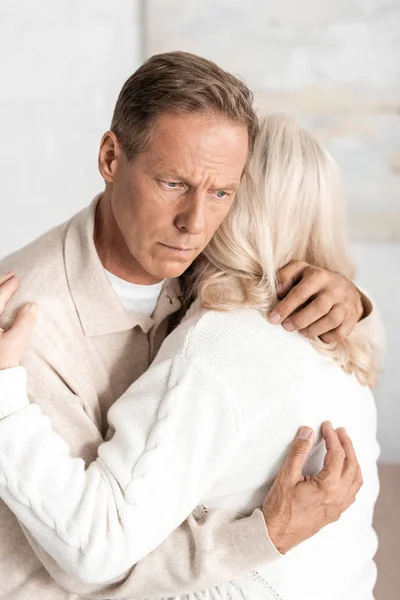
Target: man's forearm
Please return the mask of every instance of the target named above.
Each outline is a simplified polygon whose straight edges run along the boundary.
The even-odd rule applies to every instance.
[[[269,539],[262,512],[258,510],[248,517],[227,511],[211,510],[199,519],[192,515],[177,528],[162,544],[123,575],[106,584],[98,585],[84,584],[67,575],[58,565],[37,543],[28,532],[24,531],[29,541],[39,558],[53,578],[63,587],[69,591],[98,600],[103,599],[135,598],[135,600],[180,595],[201,590],[228,581],[257,566],[275,560],[281,556]]]
[[[359,288],[363,298],[363,302],[367,308],[363,317],[356,326],[356,330],[366,336],[374,361],[378,368],[382,368],[384,360],[385,348],[386,343],[384,326],[380,315],[375,303],[372,300],[361,288]]]

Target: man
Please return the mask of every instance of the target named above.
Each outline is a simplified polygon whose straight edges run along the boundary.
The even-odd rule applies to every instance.
[[[13,271],[21,277],[21,287],[11,273],[3,279],[1,296],[4,303],[13,295],[2,318],[2,328],[8,329],[18,309],[28,302],[40,303],[38,323],[23,363],[29,374],[29,395],[51,419],[53,427],[67,440],[73,454],[91,462],[108,431],[107,413],[111,405],[146,370],[167,333],[173,315],[181,307],[179,278],[202,251],[232,207],[258,129],[249,90],[237,79],[202,58],[182,53],[171,53],[150,58],[125,84],[118,99],[110,131],[102,136],[98,168],[106,183],[105,190],[88,208],[0,263],[0,272]],[[313,512],[303,510],[307,500],[307,483],[295,474],[304,462],[312,442],[299,438],[262,509],[245,518],[218,511],[199,511],[187,519],[163,544],[119,579],[102,588],[80,584],[67,577],[26,532],[30,548],[19,525],[4,504],[0,503],[0,599],[24,600],[45,598],[51,600],[89,596],[100,598],[144,598],[186,593],[232,578],[260,563],[275,559],[332,521],[355,499],[347,484],[339,478],[328,490],[319,487]],[[331,341],[347,335],[365,313],[365,301],[354,285],[342,276],[295,263],[281,273],[283,299],[270,319],[292,330],[301,328],[304,333]],[[3,354],[14,343],[13,330],[1,338]],[[16,324],[29,326],[29,310],[23,309]],[[334,431],[328,432],[327,445],[338,439]]]

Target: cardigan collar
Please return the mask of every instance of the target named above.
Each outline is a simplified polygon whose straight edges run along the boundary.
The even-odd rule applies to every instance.
[[[180,308],[181,304],[179,296],[180,292],[179,280],[170,279],[165,281],[158,303],[152,318],[133,311],[126,310],[122,305],[108,279],[96,250],[93,237],[96,210],[102,194],[98,194],[90,205],[72,218],[67,230],[64,245],[64,252],[65,270],[69,288],[84,334],[88,337],[104,335],[125,331],[138,326],[146,333],[155,325]]]

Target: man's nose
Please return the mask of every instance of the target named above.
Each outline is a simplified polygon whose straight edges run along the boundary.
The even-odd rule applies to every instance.
[[[206,194],[198,193],[193,193],[185,197],[183,207],[182,205],[175,219],[175,226],[182,232],[194,235],[198,235],[204,232],[206,221],[206,208],[207,204],[206,199]]]

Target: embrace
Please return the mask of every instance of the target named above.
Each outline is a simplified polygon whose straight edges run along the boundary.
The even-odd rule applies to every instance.
[[[376,574],[373,558],[378,544],[371,522],[378,492],[376,414],[372,392],[379,368],[379,344],[373,332],[377,314],[370,300],[352,283],[353,269],[346,243],[342,193],[336,165],[324,148],[292,119],[283,115],[255,115],[252,96],[245,84],[210,61],[179,51],[151,57],[127,81],[120,92],[110,128],[101,139],[98,164],[106,189],[83,211],[0,262],[0,600],[150,599],[183,596],[198,600],[372,600]]]

